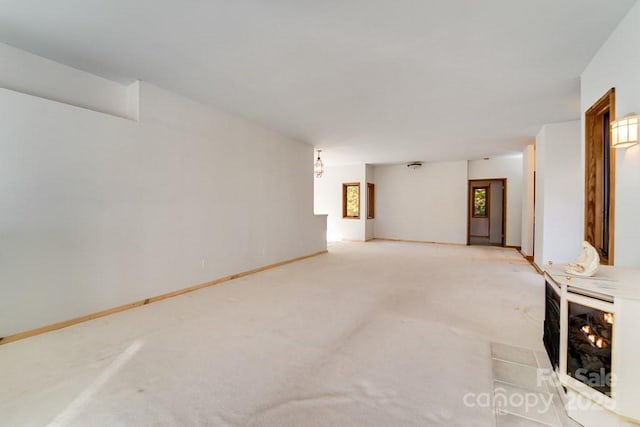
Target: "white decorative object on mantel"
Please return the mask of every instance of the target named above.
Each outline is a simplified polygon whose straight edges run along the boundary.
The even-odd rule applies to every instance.
[[[589,277],[593,276],[598,270],[600,263],[600,258],[596,249],[587,241],[583,241],[582,246],[582,251],[575,262],[565,265],[565,272],[573,275]]]

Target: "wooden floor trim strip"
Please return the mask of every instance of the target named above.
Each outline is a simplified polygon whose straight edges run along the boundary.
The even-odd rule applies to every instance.
[[[227,276],[210,281],[174,291],[105,310],[52,324],[0,338],[0,345],[5,344],[48,332],[60,329],[80,323],[106,316],[130,309],[184,294],[208,287],[220,284],[228,281],[285,265],[327,253],[329,251],[325,250],[319,252],[286,260]]]
[[[531,261],[532,266],[533,266],[538,273],[542,275],[543,273],[544,275],[544,270],[538,266],[535,262]]]
[[[528,261],[532,266],[539,274],[543,274],[543,272],[534,261],[534,256],[525,255],[520,249],[519,251],[520,255]]]

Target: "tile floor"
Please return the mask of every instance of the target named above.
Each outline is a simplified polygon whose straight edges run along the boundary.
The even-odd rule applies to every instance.
[[[497,343],[491,343],[494,401],[496,417],[496,426],[501,427],[522,427],[561,426],[576,427],[580,425],[567,416],[557,389],[553,384],[546,380],[546,374],[551,368],[547,355],[543,352]]]

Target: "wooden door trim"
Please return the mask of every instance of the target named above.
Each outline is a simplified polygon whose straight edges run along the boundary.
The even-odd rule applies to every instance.
[[[595,241],[602,236],[600,207],[601,209],[601,189],[598,185],[598,167],[597,160],[599,155],[596,151],[601,140],[603,131],[602,124],[602,115],[608,112],[610,120],[615,120],[615,88],[611,88],[592,105],[585,113],[585,143],[584,228],[584,240],[590,242],[594,247],[599,248],[600,244]],[[609,173],[610,188],[609,193],[609,200],[608,253],[606,257],[598,250],[603,264],[614,265],[615,235],[615,200],[616,154],[615,149],[610,144],[609,149],[610,166]]]
[[[507,206],[507,179],[503,177],[502,182],[502,190],[503,194],[502,201],[502,227],[501,244],[502,248],[506,246],[506,234],[507,212],[506,208]]]

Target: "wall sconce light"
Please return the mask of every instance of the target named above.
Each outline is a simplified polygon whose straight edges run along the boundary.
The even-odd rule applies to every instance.
[[[616,120],[611,123],[611,128],[612,146],[615,148],[626,148],[638,143],[638,129],[640,116],[635,113],[629,113],[620,120]]]
[[[314,165],[314,171],[316,178],[321,178],[323,175],[324,170],[323,163],[321,159],[320,154],[323,150],[317,150],[317,158]]]
[[[407,167],[410,169],[414,170],[419,168],[422,166],[422,162],[416,161],[413,162],[409,163],[408,162]]]

